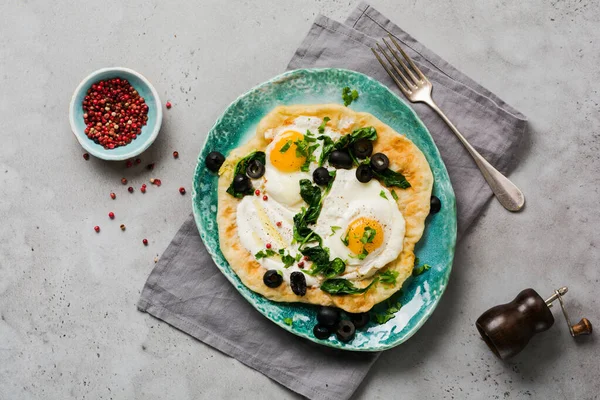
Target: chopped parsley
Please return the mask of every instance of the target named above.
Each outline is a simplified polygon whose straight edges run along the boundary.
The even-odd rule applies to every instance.
[[[288,317],[289,318],[285,318],[283,321],[286,325],[291,326],[292,326],[293,322],[293,319]]]
[[[363,247],[362,252],[356,256],[360,260],[364,260],[368,255],[369,254],[367,250]]]
[[[396,192],[394,191],[396,190],[392,190],[390,191],[392,196],[394,199],[394,200],[398,201],[399,199],[399,198]]]
[[[306,137],[304,139],[294,142],[296,145],[296,156],[299,158],[305,157],[305,161],[301,167],[301,171],[305,172],[309,172],[310,163],[317,160],[314,155],[315,150],[319,147],[317,144],[309,145],[317,139]]]
[[[348,87],[344,87],[342,90],[342,99],[344,102],[344,106],[348,106],[354,101],[358,99],[359,95],[359,94],[356,90],[352,90]]]
[[[323,282],[320,287],[321,290],[333,295],[361,294],[364,293],[377,283],[378,278],[376,278],[367,286],[363,288],[359,288],[355,287],[353,283],[346,279],[336,278],[338,279],[328,279]]]
[[[385,311],[384,313],[378,313],[374,315],[375,319],[378,324],[383,324],[387,322],[395,317],[395,313],[399,311],[403,305],[399,302],[394,303],[396,304],[392,304],[388,299],[388,307]]]
[[[343,239],[342,237],[341,239],[342,243],[346,246],[350,245],[349,244],[349,231],[348,231]]]
[[[250,162],[254,160],[258,160],[265,164],[265,153],[260,151],[254,151],[245,157],[239,160],[236,165],[234,173],[234,177],[239,174],[246,174],[247,167]],[[247,195],[250,195],[254,193],[254,189],[252,188],[245,192],[239,192],[235,191],[232,181],[226,192],[233,196],[237,198],[242,198]]]
[[[377,231],[369,226],[366,226],[364,229],[363,235],[361,239],[360,240],[362,244],[372,243],[377,233]]]
[[[264,258],[271,257],[277,254],[276,252],[270,249],[265,249],[267,250],[262,250],[258,252],[255,254],[255,258],[258,260]]]
[[[390,270],[386,270],[388,271],[383,272],[379,275],[380,277],[380,282],[384,284],[391,285],[396,285],[396,280],[399,274],[398,271]]]
[[[294,264],[295,261],[295,257],[294,257],[289,254],[284,254],[282,255],[281,256],[281,260],[284,264],[284,267],[287,268]]]
[[[342,228],[339,226],[333,226],[329,227],[331,228],[332,235],[336,233],[337,229],[338,230]]]
[[[291,139],[290,141],[289,139],[286,143],[280,150],[281,153],[285,153],[291,147],[292,143]]]
[[[413,270],[412,275],[415,276],[415,277],[420,275],[427,271],[431,268],[431,266],[427,264],[423,264],[422,266],[415,266]]]
[[[381,190],[379,195],[381,195],[379,196],[387,200],[388,199],[384,191],[382,190]]]
[[[326,116],[326,117],[323,118],[323,122],[321,124],[318,128],[318,132],[321,134],[323,134],[325,129],[325,127],[328,121],[330,121],[330,118]]]

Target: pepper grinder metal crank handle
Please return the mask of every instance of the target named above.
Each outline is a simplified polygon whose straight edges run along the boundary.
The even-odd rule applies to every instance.
[[[576,325],[572,325],[569,317],[564,305],[562,298],[562,296],[568,292],[568,288],[566,286],[555,290],[554,294],[544,301],[549,308],[553,307],[553,302],[558,299],[562,310],[564,315],[572,337],[575,337],[581,335],[587,335],[591,334],[593,330],[591,322],[586,318],[582,318]]]

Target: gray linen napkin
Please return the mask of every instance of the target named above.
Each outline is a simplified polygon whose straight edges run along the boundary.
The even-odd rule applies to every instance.
[[[271,323],[246,302],[215,266],[200,239],[193,217],[191,215],[180,229],[147,280],[137,307],[246,364],[292,390],[312,399],[324,400],[349,398],[364,378],[380,353],[356,353],[340,351],[321,346],[295,336]],[[462,74],[423,46],[364,2],[356,8],[344,25],[319,15],[289,65],[288,69],[315,67],[341,67],[362,72],[379,80],[395,91],[394,85],[373,57],[370,48],[376,40],[390,32],[404,44],[434,85],[434,98],[475,147],[495,166],[505,172],[514,163],[513,155],[526,125],[525,118],[491,93]],[[433,135],[449,171],[457,198],[460,236],[491,197],[491,192],[470,157],[439,118],[425,106],[414,105],[415,110]]]

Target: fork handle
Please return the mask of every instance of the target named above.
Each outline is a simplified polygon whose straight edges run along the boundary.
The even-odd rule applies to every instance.
[[[506,177],[491,165],[466,139],[446,116],[433,100],[429,101],[425,101],[446,123],[465,147],[472,157],[488,183],[496,197],[503,207],[510,211],[518,211],[522,209],[525,202],[525,198],[521,190]]]

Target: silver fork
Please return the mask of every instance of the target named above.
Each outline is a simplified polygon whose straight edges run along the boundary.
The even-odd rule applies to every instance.
[[[385,57],[393,69],[393,71],[386,64],[375,49],[371,48],[375,56],[405,96],[412,102],[421,102],[426,104],[434,110],[446,123],[455,134],[473,158],[498,200],[508,211],[517,211],[521,210],[525,202],[524,194],[512,182],[496,169],[474,148],[468,142],[465,138],[441,110],[433,100],[431,95],[433,86],[411,59],[402,49],[393,36],[389,34],[389,38],[402,56],[401,59],[386,39],[382,39],[389,51],[398,63],[395,63],[382,46],[377,43],[378,49]],[[411,69],[403,60],[409,63]],[[395,75],[394,70],[401,80]]]

